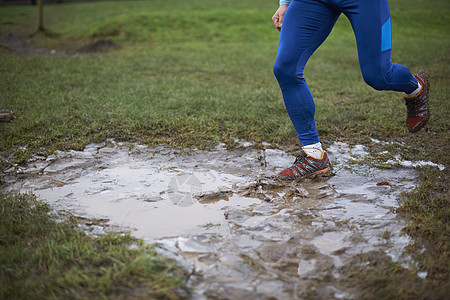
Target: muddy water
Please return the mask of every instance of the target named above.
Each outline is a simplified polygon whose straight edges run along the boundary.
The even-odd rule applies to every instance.
[[[329,149],[336,175],[326,180],[284,185],[271,177],[283,167],[291,164],[295,158],[278,149],[255,150],[249,147],[231,151],[219,148],[211,152],[193,150],[185,152],[162,147],[150,148],[138,145],[110,142],[90,145],[83,151],[59,152],[49,157],[34,157],[27,168],[10,168],[4,177],[8,190],[24,192],[31,191],[58,210],[66,210],[80,217],[82,229],[94,234],[100,234],[106,231],[131,231],[133,235],[160,245],[161,252],[177,260],[192,272],[189,283],[194,289],[193,299],[237,299],[245,297],[264,299],[269,298],[285,299],[300,298],[310,281],[323,276],[339,278],[339,269],[357,254],[373,250],[382,250],[397,261],[410,239],[400,233],[405,223],[393,213],[400,192],[412,189],[416,183],[416,173],[410,169],[381,170],[361,165],[353,166],[348,163],[351,153],[360,157],[367,154],[362,146],[351,147],[341,143],[334,143]],[[316,288],[324,298],[353,298],[348,292],[340,290],[331,283]]]

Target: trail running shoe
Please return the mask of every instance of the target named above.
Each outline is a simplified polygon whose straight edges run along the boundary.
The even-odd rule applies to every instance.
[[[302,150],[301,154],[297,157],[293,165],[290,167],[281,171],[278,176],[279,179],[293,181],[300,181],[307,178],[312,178],[316,177],[329,176],[332,174],[332,167],[327,155],[325,151],[323,153],[321,159],[317,159],[308,155]]]
[[[404,94],[405,103],[407,107],[407,116],[406,121],[407,127],[410,132],[414,133],[420,130],[426,124],[430,117],[430,111],[428,102],[429,88],[429,81],[427,76],[424,71],[420,71],[412,76],[414,76],[417,79],[421,85],[422,89],[419,94],[414,97],[408,97]]]

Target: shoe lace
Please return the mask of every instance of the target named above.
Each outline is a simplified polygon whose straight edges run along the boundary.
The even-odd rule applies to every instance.
[[[417,98],[406,101],[407,111],[408,115],[414,117],[425,102],[424,101],[422,98],[423,97],[418,96]]]
[[[408,115],[414,115],[416,111],[417,105],[417,101],[414,100],[416,99],[412,100],[406,101],[406,103]]]
[[[299,164],[304,162],[307,156],[307,154],[306,153],[302,151],[302,153],[298,156],[297,157],[294,162],[293,166],[295,166]]]

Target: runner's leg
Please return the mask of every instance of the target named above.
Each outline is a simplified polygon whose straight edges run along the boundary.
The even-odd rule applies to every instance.
[[[349,19],[352,25],[355,35],[358,49],[358,53],[362,75],[367,84],[378,90],[391,90],[404,92],[408,94],[414,91],[418,86],[417,80],[413,76],[408,68],[402,65],[392,63],[391,58],[391,22],[389,8],[387,0],[341,0],[342,7],[340,7],[343,12]]]
[[[279,83],[283,96],[286,108],[290,118],[296,130],[302,146],[314,144],[320,141],[318,135],[314,118],[315,110],[315,106],[313,98],[303,75],[304,68],[308,60],[313,53],[323,42],[331,31],[340,13],[322,0],[294,0],[290,4],[287,10],[282,26],[280,37],[277,57],[274,66],[274,73]]]

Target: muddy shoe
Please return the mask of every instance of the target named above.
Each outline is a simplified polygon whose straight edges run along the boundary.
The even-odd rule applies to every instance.
[[[422,89],[417,96],[411,97],[404,96],[406,107],[407,105],[407,117],[406,121],[407,127],[410,132],[414,133],[420,130],[426,124],[430,117],[430,113],[428,101],[429,87],[429,81],[427,76],[423,70],[413,75],[418,80],[422,87]]]
[[[278,175],[278,178],[282,180],[296,181],[300,181],[308,178],[323,177],[332,175],[332,167],[327,155],[325,151],[323,153],[321,159],[317,159],[312,157],[308,155],[302,150],[302,152],[296,159],[293,165],[290,167],[281,171]]]

